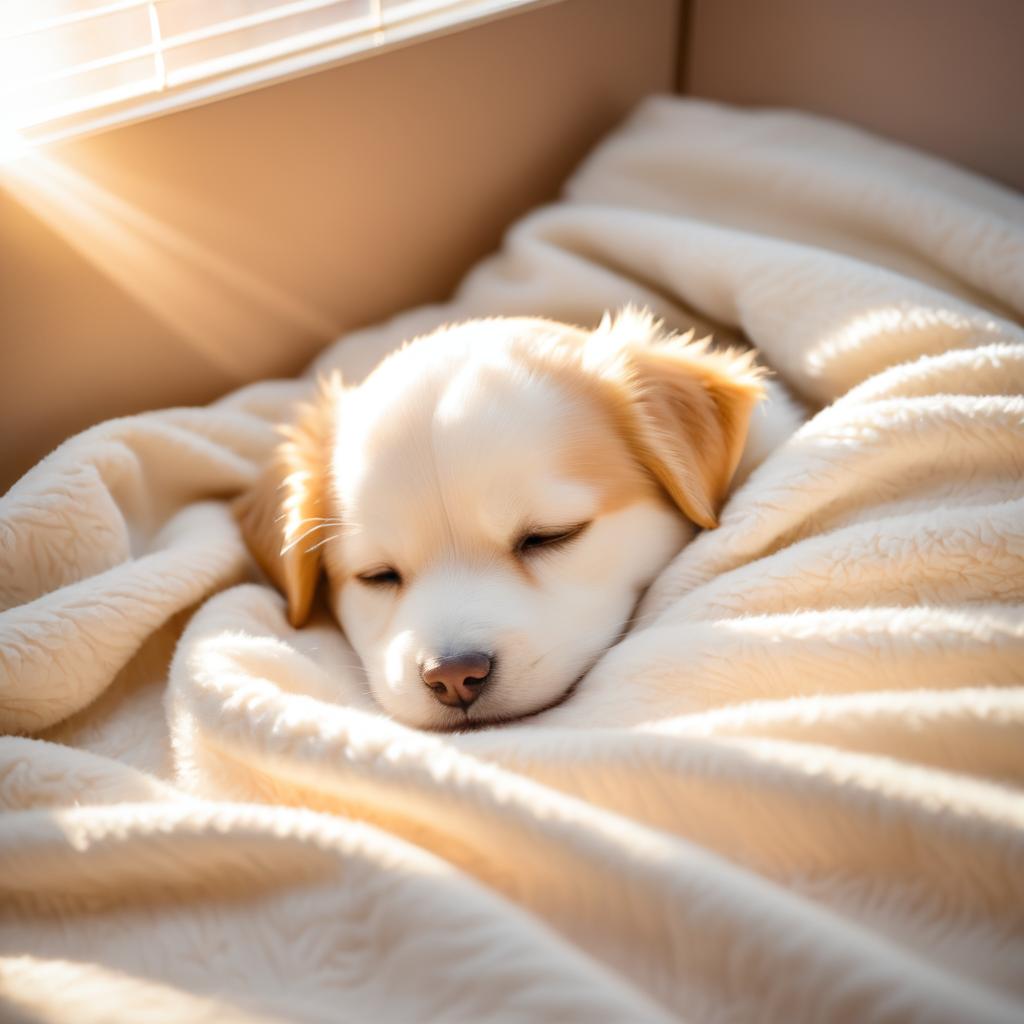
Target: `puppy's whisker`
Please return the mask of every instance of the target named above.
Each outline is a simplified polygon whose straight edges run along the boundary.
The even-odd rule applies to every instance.
[[[338,535],[336,533],[320,539],[318,542],[308,549],[310,552],[314,552],[331,541],[337,539]]]
[[[343,526],[343,524],[326,521],[314,525],[299,535],[293,538],[283,550],[288,550],[318,531],[333,526]]]
[[[305,516],[301,521],[303,523],[329,523],[333,522],[340,525],[342,520],[336,517]],[[281,522],[289,516],[290,512],[286,510],[274,517],[274,523]]]
[[[317,520],[307,519],[300,521],[299,526],[305,526],[309,525],[310,530],[321,529],[330,526],[336,526],[340,527],[345,525],[344,521],[340,519],[326,518],[321,520]]]

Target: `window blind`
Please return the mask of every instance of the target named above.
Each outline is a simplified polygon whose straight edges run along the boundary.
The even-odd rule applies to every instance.
[[[244,90],[504,14],[516,8],[539,5],[553,0],[170,0],[6,0],[0,4],[0,132],[25,144],[43,143],[101,129]]]

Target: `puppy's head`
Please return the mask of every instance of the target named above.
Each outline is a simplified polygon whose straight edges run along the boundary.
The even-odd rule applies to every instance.
[[[259,485],[239,503],[240,520],[249,545],[286,597],[294,626],[306,620],[320,571],[326,571],[333,610],[363,662],[374,696],[383,708],[408,724],[444,730],[516,718],[557,703],[623,630],[643,590],[699,526],[712,528],[743,447],[750,414],[761,393],[759,374],[746,355],[713,352],[701,343],[661,334],[649,316],[628,312],[590,332],[543,320],[501,319],[470,322],[418,339],[387,359],[357,388],[330,382],[293,425]]]

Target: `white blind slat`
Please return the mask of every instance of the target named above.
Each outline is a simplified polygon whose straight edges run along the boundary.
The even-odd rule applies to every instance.
[[[17,0],[0,5],[0,140],[17,137],[22,144],[42,143],[102,129],[262,85],[508,12],[557,0]]]
[[[72,25],[95,21],[108,15],[131,9],[146,7],[151,0],[119,0],[113,2],[96,5],[47,18],[31,19],[26,12],[19,17],[10,14],[7,18],[0,17],[0,39],[16,38],[50,32]],[[76,5],[66,4],[69,8]]]

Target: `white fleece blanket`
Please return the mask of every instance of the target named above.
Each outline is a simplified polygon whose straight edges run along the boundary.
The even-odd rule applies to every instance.
[[[162,411],[109,422],[68,441],[13,487],[0,512],[0,831],[0,1019],[162,1021],[1021,1021],[1024,1003],[1024,330],[1024,200],[961,171],[848,128],[805,116],[654,98],[596,152],[568,184],[564,198],[513,227],[501,252],[471,273],[450,304],[413,312],[338,342],[303,381],[261,383],[205,408]],[[674,328],[698,323],[745,334],[815,415],[731,497],[719,529],[700,535],[655,582],[637,628],[597,665],[571,701],[526,724],[459,736],[418,734],[374,710],[345,639],[325,614],[300,633],[286,626],[281,598],[254,576],[227,502],[249,484],[316,369],[338,366],[354,381],[400,340],[443,321],[485,313],[537,314],[587,324],[628,300],[649,305]]]

